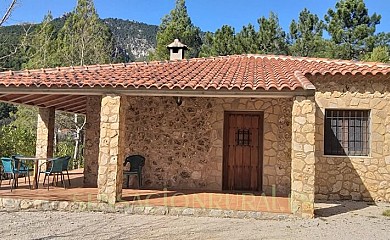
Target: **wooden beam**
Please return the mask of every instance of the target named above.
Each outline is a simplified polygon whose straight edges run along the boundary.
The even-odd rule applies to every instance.
[[[17,99],[18,102],[25,103],[33,100],[37,98],[42,98],[44,96],[48,96],[46,95],[39,94],[35,95],[26,95],[25,97]]]
[[[70,100],[60,102],[60,103],[53,104],[52,103],[50,107],[54,107],[58,109],[65,108],[68,106],[77,106],[81,104],[84,104],[84,101],[86,104],[86,99],[78,99],[78,101],[74,99],[70,99]]]
[[[85,96],[78,97],[71,95],[66,95],[62,96],[59,96],[55,99],[47,101],[44,103],[43,104],[47,107],[53,107],[57,106],[62,103],[74,102],[76,98],[76,100],[81,98],[85,98]]]
[[[58,96],[56,95],[34,95],[35,97],[33,99],[29,100],[24,100],[24,103],[27,104],[31,104],[38,105],[42,103],[38,101],[40,100],[43,101],[47,101],[47,99],[58,99]]]
[[[86,105],[87,100],[84,100],[79,102],[73,103],[75,102],[63,105],[59,105],[55,108],[58,110],[66,110],[71,109],[77,107]]]
[[[21,103],[19,102],[17,101],[25,98],[28,97],[32,96],[30,95],[32,94],[6,94],[3,99],[10,102]]]
[[[82,105],[71,108],[67,108],[68,111],[76,111],[85,110],[86,108],[86,104],[84,105]]]
[[[67,95],[65,96],[51,95],[50,98],[41,100],[42,101],[36,102],[34,103],[39,104],[40,104],[44,105],[48,107],[51,106],[55,107],[58,104],[71,101],[76,101],[76,100],[84,98],[84,96],[80,96],[76,97],[77,96],[71,96]]]

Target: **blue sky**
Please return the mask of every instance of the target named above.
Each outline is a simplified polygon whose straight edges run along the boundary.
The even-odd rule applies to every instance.
[[[305,7],[317,14],[322,18],[329,8],[334,8],[335,4],[338,0],[186,0],[187,7],[193,23],[204,31],[214,31],[225,24],[233,26],[238,31],[245,25],[251,23],[257,26],[257,19],[262,16],[268,16],[269,12],[274,10],[278,15],[282,26],[286,31],[292,19],[296,19],[300,11]],[[163,16],[169,13],[175,4],[175,0],[95,0],[95,4],[98,12],[101,18],[113,17],[132,20],[152,24],[159,25]],[[23,22],[40,22],[45,14],[50,10],[56,18],[57,17],[72,10],[76,4],[76,0],[20,0],[21,2],[14,12],[8,24],[15,24]],[[365,0],[366,4],[371,14],[375,12],[382,15],[382,21],[377,30],[380,31],[390,32],[390,0]],[[0,14],[5,9],[3,0],[0,3]]]

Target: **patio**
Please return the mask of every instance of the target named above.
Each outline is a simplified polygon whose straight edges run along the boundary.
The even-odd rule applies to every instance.
[[[287,214],[291,213],[289,198],[266,196],[254,193],[232,192],[211,192],[182,190],[178,191],[174,190],[130,189],[123,189],[122,201],[115,204],[115,206],[163,207],[192,209],[238,211],[278,213]],[[19,187],[11,192],[8,184],[8,180],[3,180],[0,190],[0,198],[6,199],[33,200],[43,200],[51,202],[60,201],[74,202],[97,203],[98,188],[88,188],[83,186],[83,169],[70,171],[71,185],[66,191],[62,186],[50,186],[50,190],[42,186],[43,179],[40,179],[39,189],[34,190],[30,190],[24,182],[24,178],[19,178]]]

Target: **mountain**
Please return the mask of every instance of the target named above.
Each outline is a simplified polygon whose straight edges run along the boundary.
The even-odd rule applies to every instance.
[[[116,50],[125,55],[128,61],[143,61],[147,59],[148,53],[156,47],[156,37],[158,29],[158,26],[132,21],[112,18],[102,19],[111,30],[116,41]],[[23,36],[33,31],[37,24],[24,23],[24,24],[0,27],[0,60],[2,68],[0,71],[10,69],[17,70],[21,69],[22,64],[26,61],[25,56],[22,55],[18,48],[24,47],[20,43]],[[53,22],[54,28],[58,31],[64,24],[67,16],[65,14],[63,17],[54,19]],[[13,57],[6,57],[11,53]]]
[[[109,27],[112,32],[117,44],[117,47],[124,50],[128,53],[130,53],[136,58],[132,60],[146,60],[149,51],[155,49],[157,43],[156,41],[156,37],[158,29],[158,26],[132,21],[113,18],[109,18],[103,20]]]

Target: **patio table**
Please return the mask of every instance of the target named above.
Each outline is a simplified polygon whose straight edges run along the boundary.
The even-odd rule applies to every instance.
[[[33,189],[38,189],[38,184],[39,178],[38,180],[39,168],[39,161],[42,160],[47,161],[52,159],[54,158],[48,158],[32,157],[28,157],[22,156],[24,157],[17,157],[15,158],[21,161],[30,161],[34,163],[34,169],[33,178],[34,176],[33,183]]]

